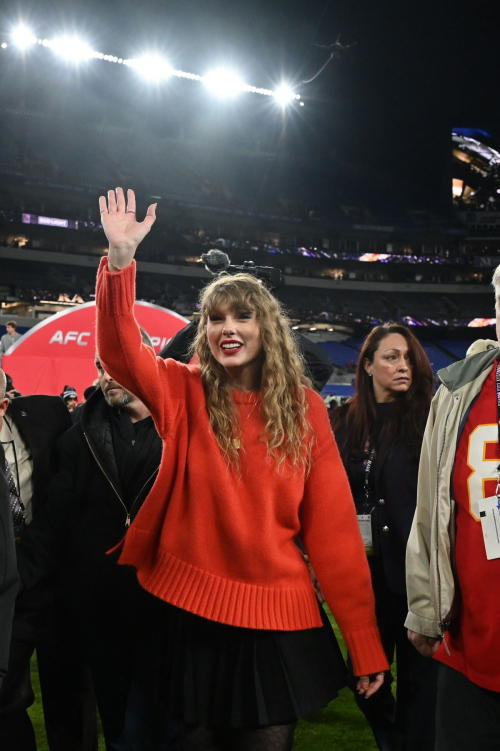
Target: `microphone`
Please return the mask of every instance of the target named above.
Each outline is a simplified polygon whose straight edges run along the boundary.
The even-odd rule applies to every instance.
[[[285,277],[279,268],[255,266],[254,262],[250,260],[243,261],[243,265],[232,265],[227,254],[217,249],[211,249],[208,253],[202,254],[201,258],[207,270],[214,275],[226,272],[230,274],[246,273],[256,277],[260,282],[265,282],[271,290],[279,290],[285,283]]]
[[[206,269],[213,274],[217,274],[226,270],[230,265],[230,260],[227,254],[217,249],[211,249],[208,253],[202,254],[201,257]]]

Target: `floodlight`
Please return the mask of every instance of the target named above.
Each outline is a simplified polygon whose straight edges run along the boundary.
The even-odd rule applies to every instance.
[[[143,77],[151,81],[160,81],[170,77],[173,73],[173,69],[165,60],[158,56],[154,55],[145,55],[145,56],[127,61],[129,66],[135,69]]]
[[[292,90],[289,86],[285,85],[281,85],[278,89],[274,91],[274,96],[277,102],[284,106],[285,105],[298,98],[296,94]]]
[[[83,60],[87,60],[93,57],[94,53],[90,46],[78,38],[76,37],[63,36],[55,39],[49,42],[49,46],[59,55],[68,61],[79,62]]]
[[[302,98],[293,91],[291,87],[284,84],[274,90],[255,86],[245,83],[237,73],[222,67],[210,70],[205,75],[174,69],[158,55],[152,54],[132,59],[128,59],[95,50],[77,36],[64,34],[53,39],[42,38],[37,39],[31,30],[22,24],[10,32],[11,43],[1,42],[0,49],[6,49],[15,46],[23,50],[35,44],[43,48],[49,48],[62,58],[75,64],[90,59],[123,65],[134,69],[147,80],[159,82],[172,76],[189,80],[202,82],[219,98],[231,98],[242,92],[272,97],[283,106],[294,100],[298,101]],[[300,106],[304,106],[304,102],[300,101]]]
[[[20,25],[12,31],[11,35],[12,43],[17,47],[22,50],[23,50],[31,46],[37,42],[37,38],[32,31],[23,25]]]
[[[213,93],[222,98],[230,98],[242,91],[244,85],[240,78],[233,72],[223,69],[217,69],[206,74],[202,79],[205,84]]]

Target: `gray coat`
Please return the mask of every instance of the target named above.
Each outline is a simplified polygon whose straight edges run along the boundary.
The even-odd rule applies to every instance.
[[[3,354],[5,354],[10,347],[18,340],[21,338],[21,334],[17,333],[13,335],[6,333],[0,339],[0,365],[1,363]]]

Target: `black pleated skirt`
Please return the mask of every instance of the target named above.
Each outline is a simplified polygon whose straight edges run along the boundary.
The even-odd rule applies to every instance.
[[[235,627],[210,621],[153,598],[155,602],[148,620],[148,635],[140,659],[138,688],[143,697],[147,695],[149,706],[157,706],[169,717],[186,722],[240,728],[289,723],[324,708],[346,684],[346,665],[326,613],[320,608],[323,626],[307,630],[285,631],[258,630]]]

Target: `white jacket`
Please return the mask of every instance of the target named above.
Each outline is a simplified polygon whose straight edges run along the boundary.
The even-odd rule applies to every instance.
[[[455,521],[455,504],[452,485],[453,471],[457,446],[471,408],[491,370],[496,359],[500,358],[499,343],[491,340],[479,340],[471,346],[464,360],[454,363],[437,374],[442,383],[433,400],[424,436],[420,461],[416,510],[407,546],[406,571],[409,612],[405,624],[408,629],[430,637],[444,635],[446,623],[454,617],[455,583],[454,559]]]

